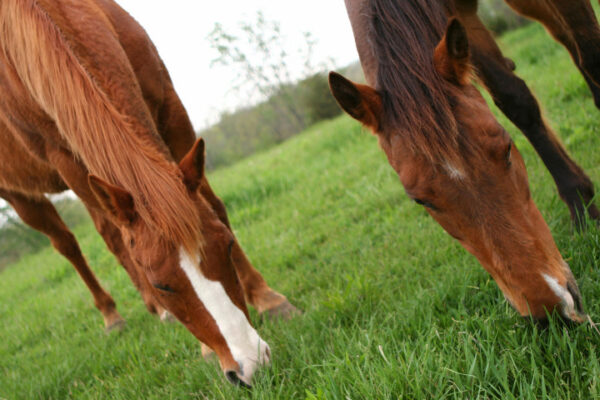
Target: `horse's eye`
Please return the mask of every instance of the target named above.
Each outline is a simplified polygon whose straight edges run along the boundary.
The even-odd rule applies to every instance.
[[[511,165],[511,154],[512,146],[512,142],[513,141],[509,142],[505,157],[505,161],[507,166],[510,167]]]
[[[435,206],[432,204],[426,201],[416,198],[414,199],[413,199],[416,203],[425,207],[433,210],[437,210]]]
[[[135,245],[135,241],[132,237],[130,240],[130,247],[132,247],[132,249]]]
[[[229,257],[231,257],[232,252],[233,248],[234,243],[235,245],[235,240],[233,239],[229,242],[227,252]]]
[[[157,284],[153,284],[153,285],[155,288],[160,290],[164,292],[175,293],[175,290],[174,290],[167,285]]]

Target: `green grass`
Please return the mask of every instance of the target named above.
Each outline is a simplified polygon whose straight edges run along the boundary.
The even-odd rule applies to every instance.
[[[357,399],[419,398],[580,399],[600,398],[600,336],[586,325],[567,330],[554,322],[545,331],[522,319],[508,306],[491,277],[417,205],[409,201],[374,138],[345,116],[319,125],[266,153],[256,155],[231,167],[211,173],[210,180],[227,205],[237,235],[251,259],[275,289],[284,292],[305,314],[286,323],[263,321],[251,314],[260,334],[270,344],[274,357],[273,365],[257,374],[253,391],[240,390],[227,384],[215,362],[203,362],[198,342],[179,324],[164,325],[148,314],[130,282],[89,224],[78,227],[75,233],[100,280],[113,295],[129,325],[121,334],[103,335],[101,316],[92,305],[91,297],[69,263],[50,249],[26,257],[0,273],[0,399],[70,398],[150,399],[154,398]],[[584,83],[564,50],[550,39],[539,25],[532,25],[504,37],[503,48],[517,63],[517,72],[530,84],[547,110],[546,117],[596,184],[600,184],[599,115]],[[573,232],[567,209],[558,198],[551,178],[523,136],[501,116],[527,161],[533,195],[553,232],[561,252],[570,263],[592,317],[600,320],[600,267],[600,231],[593,227],[581,234]]]

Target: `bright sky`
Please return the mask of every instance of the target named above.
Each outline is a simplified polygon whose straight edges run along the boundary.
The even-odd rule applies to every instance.
[[[332,57],[337,67],[346,65],[358,59],[350,26],[342,0],[306,0],[300,1],[278,0],[230,0],[204,1],[182,0],[117,0],[146,30],[156,46],[170,73],[177,90],[197,130],[217,121],[220,111],[243,104],[243,99],[239,99],[231,92],[232,70],[219,66],[210,67],[210,62],[218,55],[210,46],[207,36],[217,21],[227,28],[236,28],[240,21],[254,21],[257,10],[262,10],[266,20],[280,21],[282,34],[289,40],[291,50],[295,51],[302,44],[302,32],[309,32],[318,40],[314,53],[314,64]]]

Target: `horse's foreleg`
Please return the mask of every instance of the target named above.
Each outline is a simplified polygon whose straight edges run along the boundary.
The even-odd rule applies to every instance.
[[[571,56],[575,64],[581,72],[593,95],[596,106],[600,109],[600,29],[589,0],[554,0],[543,2],[532,2],[528,0],[505,0],[517,12],[529,18],[540,22],[555,39],[565,47]]]
[[[115,303],[111,296],[102,288],[87,263],[74,236],[61,219],[53,205],[45,197],[29,198],[17,193],[0,190],[0,196],[10,203],[22,220],[31,227],[45,234],[50,240],[55,249],[71,262],[94,297],[95,305],[103,315],[105,326],[107,331],[121,328],[125,322],[116,309]]]
[[[501,52],[490,34],[476,16],[472,15],[465,18],[465,24],[468,33],[472,51],[472,61],[476,69],[478,76],[491,94],[496,104],[501,110],[527,137],[541,158],[554,179],[561,197],[569,207],[572,219],[579,225],[581,225],[586,208],[591,218],[600,219],[600,213],[592,201],[594,194],[593,184],[583,170],[571,159],[555,134],[547,125],[543,119],[539,105],[527,85],[509,69]]]
[[[268,315],[272,317],[277,317],[288,318],[300,312],[288,301],[286,297],[270,288],[261,274],[253,267],[236,239],[235,240],[231,253],[232,260],[237,274],[244,291],[245,296],[247,303],[251,304],[259,313]],[[225,207],[222,201],[215,195],[206,178],[207,177],[203,177],[200,187],[201,194],[210,203],[212,208],[222,222],[231,230]]]
[[[579,54],[579,64],[588,76],[598,85],[600,85],[600,27],[591,4],[589,0],[552,0],[547,2],[559,17],[564,22],[565,28],[576,44]]]

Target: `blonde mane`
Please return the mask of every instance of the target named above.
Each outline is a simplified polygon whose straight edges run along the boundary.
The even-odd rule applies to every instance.
[[[94,21],[101,21],[93,25],[89,43],[81,43],[83,35],[67,36],[73,26],[61,26],[41,4],[35,0],[1,0],[0,5],[0,50],[32,98],[54,122],[73,154],[81,160],[89,172],[125,189],[133,196],[138,214],[151,227],[190,251],[198,251],[202,243],[200,219],[196,206],[184,186],[180,170],[160,140],[131,67],[114,31],[103,14],[88,2],[81,1],[77,7],[88,12],[97,12]],[[87,67],[96,62],[95,57],[104,57],[104,62],[110,62],[112,70],[117,69],[123,73],[110,76],[97,69]],[[86,46],[99,46],[103,47],[86,52],[79,51]]]

